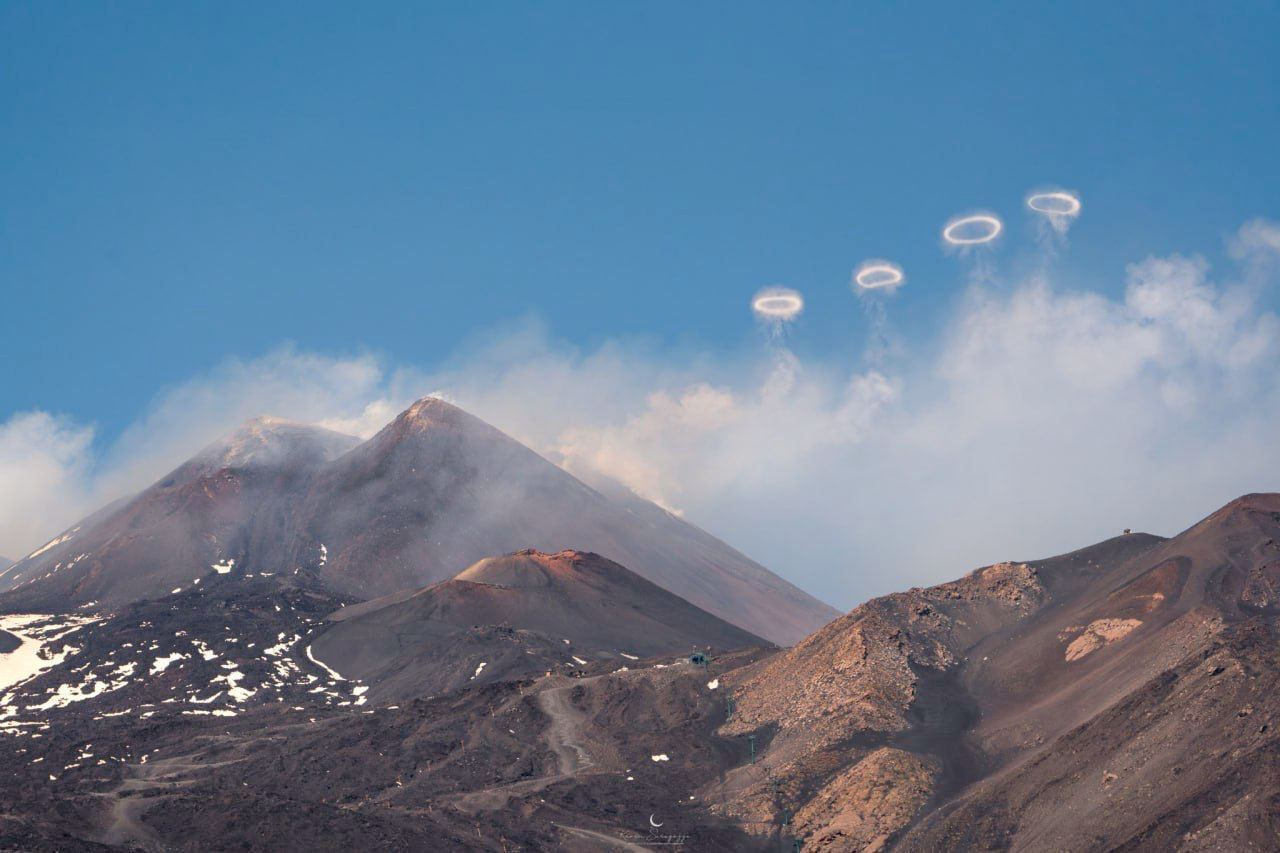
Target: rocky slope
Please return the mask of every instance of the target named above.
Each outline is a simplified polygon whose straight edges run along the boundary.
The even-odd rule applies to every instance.
[[[1280,663],[1280,494],[1240,498],[1173,539],[1132,533],[1053,559],[986,566],[954,582],[871,600],[789,650],[751,649],[717,652],[706,668],[674,655],[593,661],[412,698],[379,698],[370,684],[338,679],[314,653],[318,634],[413,601],[414,595],[349,609],[343,622],[322,621],[324,581],[309,575],[248,579],[219,575],[140,610],[105,619],[87,613],[4,625],[66,660],[7,690],[0,730],[0,761],[13,772],[1,782],[0,848],[30,850],[235,848],[286,850],[373,843],[391,849],[725,850],[913,850],[1273,850],[1280,835]],[[532,572],[509,559],[480,565],[464,582],[507,587],[546,580],[553,557],[541,556]],[[0,658],[11,672],[33,665],[20,646]],[[123,661],[147,669],[147,680],[117,675]],[[250,689],[201,705],[212,689]],[[462,653],[470,636],[463,630],[448,653]],[[288,672],[268,649],[282,646]],[[183,654],[152,674],[160,659]]]
[[[478,561],[452,579],[418,590],[343,608],[328,618],[334,624],[315,639],[312,653],[343,674],[372,684],[372,698],[395,698],[444,692],[474,683],[487,683],[535,673],[574,670],[600,660],[622,668],[642,658],[689,653],[692,649],[762,647],[770,644],[696,607],[599,555],[571,551],[549,554],[528,550]]]
[[[810,849],[852,850],[883,844],[903,849],[1197,849],[1199,834],[1242,845],[1261,831],[1251,819],[1280,792],[1270,771],[1245,779],[1245,767],[1275,768],[1272,718],[1280,706],[1265,696],[1276,673],[1274,631],[1280,563],[1280,495],[1251,495],[1234,502],[1172,540],[1131,534],[1055,559],[988,566],[959,581],[870,601],[791,650],[726,678],[739,706],[723,734],[758,732],[770,742],[757,768],[735,772],[726,812],[748,822],[776,812],[779,798],[795,813],[794,829]]]
[[[46,612],[89,604],[112,607],[167,594],[220,566],[235,572],[312,572],[341,594],[369,599],[447,579],[477,559],[530,546],[551,553],[571,547],[603,554],[706,611],[774,642],[793,642],[836,616],[836,612],[703,531],[643,500],[601,494],[489,425],[436,398],[427,398],[414,404],[366,443],[322,430],[262,418],[209,449],[139,495],[105,509],[63,533],[0,576],[0,610]]]
[[[145,721],[163,711],[193,716],[237,716],[267,701],[344,706],[364,704],[359,698],[369,689],[358,681],[341,679],[313,658],[309,647],[325,616],[351,600],[334,595],[307,577],[282,576],[218,577],[163,598],[136,603],[114,614],[88,612],[58,615],[27,614],[0,616],[0,628],[20,641],[17,648],[0,660],[0,727],[17,737],[50,729],[64,721],[127,715]]]

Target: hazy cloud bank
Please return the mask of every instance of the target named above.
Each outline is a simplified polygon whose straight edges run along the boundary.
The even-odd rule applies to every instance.
[[[1280,408],[1280,320],[1260,308],[1260,295],[1280,270],[1280,225],[1260,220],[1245,225],[1229,244],[1238,267],[1216,280],[1202,258],[1174,256],[1144,260],[1127,268],[1123,296],[1057,288],[1048,276],[974,286],[941,332],[941,346],[924,355],[901,349],[874,368],[799,360],[776,343],[737,357],[670,352],[619,341],[586,353],[548,338],[535,323],[491,333],[435,370],[392,368],[370,355],[336,358],[283,348],[257,360],[229,362],[213,373],[167,391],[114,445],[97,448],[90,429],[41,412],[17,413],[0,426],[0,552],[18,557],[108,498],[144,485],[212,439],[252,416],[269,413],[368,436],[421,394],[439,392],[586,478],[610,476],[730,541],[773,569],[842,607],[893,588],[936,582],[995,559],[1044,557],[1133,527],[1171,534],[1240,492],[1280,489],[1280,444],[1273,439]]]

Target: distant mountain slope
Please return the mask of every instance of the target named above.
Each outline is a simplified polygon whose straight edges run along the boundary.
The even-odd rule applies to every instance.
[[[312,643],[313,654],[340,673],[370,683],[373,698],[439,693],[475,682],[484,683],[547,670],[564,671],[604,658],[624,667],[631,661],[658,655],[687,654],[693,649],[767,646],[767,642],[708,613],[599,555],[568,551],[551,555],[529,550],[477,562],[453,578],[407,595],[403,593],[345,608],[330,617],[336,624]]]
[[[792,642],[839,614],[707,533],[643,500],[604,496],[489,425],[436,398],[420,400],[366,443],[327,431],[263,419],[209,449],[133,499],[99,512],[21,561],[0,582],[12,591],[0,598],[0,610],[51,611],[95,601],[108,607],[169,593],[218,566],[227,571],[314,572],[338,592],[367,599],[446,579],[461,567],[489,555],[533,547],[550,553],[572,547],[603,554],[703,609],[776,643]]]
[[[608,498],[489,425],[438,399],[428,398],[414,404],[368,442],[324,468],[300,511],[301,527],[292,561],[312,565],[337,589],[367,598],[452,577],[459,567],[491,555],[532,547],[550,553],[570,548],[602,554],[703,609],[774,642],[790,643],[837,615],[832,610],[703,531],[643,500],[621,501]],[[322,566],[313,557],[322,543],[328,554]]]
[[[272,553],[291,528],[293,503],[321,465],[357,445],[359,440],[330,431],[271,418],[260,418],[245,425],[223,441],[214,443],[142,493],[104,508],[16,563],[0,580],[12,591],[0,598],[0,608],[10,611],[54,612],[92,602],[104,607],[117,607],[140,599],[161,597],[221,568],[242,567],[251,555]],[[279,571],[273,560],[261,569]]]

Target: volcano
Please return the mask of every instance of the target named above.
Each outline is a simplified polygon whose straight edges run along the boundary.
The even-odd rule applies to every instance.
[[[313,654],[339,673],[372,684],[371,698],[399,698],[426,693],[441,693],[476,682],[487,683],[530,673],[580,668],[601,659],[622,667],[640,659],[700,650],[769,646],[767,642],[714,616],[599,555],[572,551],[548,554],[528,550],[479,561],[451,579],[410,593],[402,593],[341,609],[329,618],[335,625],[312,644]]]
[[[696,606],[773,643],[792,643],[839,614],[697,527],[631,494],[602,494],[488,424],[439,399],[425,397],[366,442],[318,428],[261,418],[207,449],[140,494],[100,510],[17,563],[1,577],[0,610],[54,612],[93,603],[110,608],[188,588],[208,573],[312,573],[340,595],[371,599],[449,579],[462,567],[492,555],[531,547],[551,554],[570,548],[602,554]]]

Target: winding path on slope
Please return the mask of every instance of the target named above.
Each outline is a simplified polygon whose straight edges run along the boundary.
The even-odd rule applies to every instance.
[[[584,734],[586,714],[572,702],[574,688],[602,679],[623,677],[649,679],[660,673],[660,669],[643,669],[624,673],[610,673],[579,679],[555,679],[568,682],[543,688],[534,697],[535,704],[550,720],[542,736],[556,758],[556,773],[537,778],[467,793],[454,799],[454,805],[465,811],[494,810],[506,808],[513,797],[530,794],[562,780],[585,775],[615,772],[620,758],[607,744],[590,741]],[[556,822],[557,827],[565,832],[609,849],[628,851],[646,851],[651,849],[600,831]]]
[[[607,848],[628,851],[632,853],[652,853],[652,847],[647,847],[614,837],[604,833],[579,827],[556,823],[555,826],[570,833],[594,842],[604,844]]]
[[[581,736],[586,715],[571,702],[571,693],[576,686],[602,676],[586,679],[578,679],[564,685],[543,689],[534,696],[535,703],[550,721],[542,736],[556,758],[556,773],[470,792],[456,797],[454,804],[465,811],[494,810],[505,808],[512,797],[533,793],[558,782],[590,772],[608,772],[600,769],[592,770],[598,764]]]
[[[585,714],[575,707],[570,699],[570,694],[576,685],[571,684],[549,689],[538,694],[536,700],[539,707],[552,721],[543,736],[556,756],[559,771],[562,776],[577,775],[593,767],[596,763],[581,736]]]

